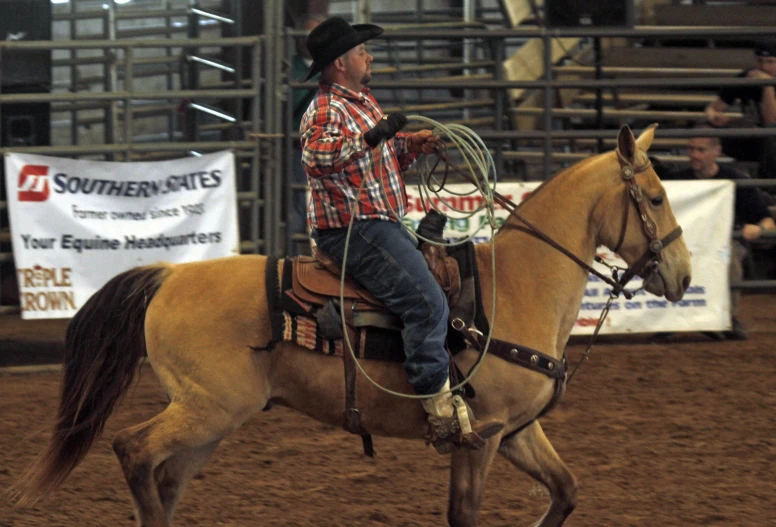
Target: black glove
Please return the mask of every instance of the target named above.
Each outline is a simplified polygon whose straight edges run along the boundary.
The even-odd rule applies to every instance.
[[[390,139],[406,125],[408,121],[406,117],[400,113],[395,113],[383,116],[374,127],[364,134],[364,139],[369,146],[373,148],[377,146],[381,141]]]

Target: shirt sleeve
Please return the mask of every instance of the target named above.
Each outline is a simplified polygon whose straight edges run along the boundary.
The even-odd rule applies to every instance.
[[[344,127],[342,115],[335,109],[330,106],[320,106],[307,114],[301,125],[301,142],[303,146],[302,163],[306,172],[310,177],[317,178],[325,177],[330,174],[342,172],[347,165],[366,154],[369,148],[364,139],[362,134],[353,134]]]
[[[408,138],[412,133],[398,132],[393,139],[395,151],[397,154],[400,170],[405,171],[412,165],[419,155],[419,153],[409,151]]]

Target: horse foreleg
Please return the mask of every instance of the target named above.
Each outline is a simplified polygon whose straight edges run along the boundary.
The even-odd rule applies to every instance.
[[[499,436],[495,436],[488,440],[484,447],[475,451],[462,449],[452,453],[449,503],[448,508],[448,522],[451,527],[475,527],[487,475],[498,448]]]
[[[155,471],[167,459],[179,453],[195,450],[211,445],[215,446],[218,441],[233,431],[236,426],[232,424],[228,416],[214,408],[207,408],[207,419],[178,403],[172,403],[160,414],[146,422],[120,431],[113,441],[113,447],[120,463],[134,500],[138,527],[170,527],[171,523],[159,492]]]
[[[560,458],[546,437],[538,421],[536,421],[514,436],[505,436],[498,450],[516,466],[544,485],[550,491],[551,501],[549,508],[536,527],[560,527],[575,508],[576,502],[577,485],[574,477],[565,464]]]
[[[158,491],[167,520],[171,525],[175,508],[182,496],[190,479],[208,462],[220,441],[215,441],[203,447],[182,452],[170,457],[157,467],[155,474]]]

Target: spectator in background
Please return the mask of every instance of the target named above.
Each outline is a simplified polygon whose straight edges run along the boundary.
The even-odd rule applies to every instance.
[[[728,166],[721,166],[715,161],[721,154],[720,138],[699,136],[689,139],[689,152],[690,164],[689,168],[677,169],[660,164],[654,168],[662,180],[720,179],[729,179],[733,180],[750,179],[746,175]],[[749,241],[758,239],[765,230],[772,231],[776,230],[776,224],[761,196],[757,188],[736,186],[734,222],[736,228],[741,228],[744,240]],[[743,262],[747,255],[747,248],[737,240],[732,240],[729,274],[730,281],[741,281],[743,277]],[[732,290],[731,298],[732,329],[724,333],[724,337],[733,340],[745,340],[747,335],[744,327],[738,318],[740,291]],[[698,126],[697,130],[708,129],[708,126]]]
[[[307,202],[305,189],[292,189],[291,209],[288,213],[288,228],[292,234],[307,234]],[[305,112],[318,90],[314,89],[293,89],[292,110],[293,115],[292,132],[298,132]],[[295,81],[299,81],[304,78],[312,64],[313,60],[305,45],[306,37],[297,39],[296,46],[297,51],[293,59],[291,67],[291,78]],[[294,140],[291,173],[291,184],[296,185],[307,185],[307,177],[302,164],[302,150],[299,140]],[[303,29],[309,33],[326,18],[320,15],[305,15],[296,22],[297,29]],[[291,246],[285,251],[290,255],[298,255],[304,252],[303,247],[307,245],[301,242],[292,242]],[[310,81],[316,81],[320,80],[320,74],[316,74]]]
[[[713,102],[707,106],[705,112],[708,120],[714,127],[769,127],[776,126],[776,88],[772,85],[761,87],[752,87],[740,86],[723,88]],[[728,155],[738,160],[759,162],[758,172],[759,178],[776,178],[776,136],[757,138],[739,138],[731,137],[722,139],[722,150]],[[770,79],[776,76],[776,43],[761,43],[754,47],[755,67],[742,71],[737,77],[744,78]],[[740,101],[744,117],[739,121],[731,121],[724,113],[735,101]]]

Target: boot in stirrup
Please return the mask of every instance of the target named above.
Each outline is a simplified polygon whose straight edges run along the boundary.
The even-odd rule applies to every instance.
[[[479,422],[475,420],[471,410],[460,395],[453,395],[450,391],[450,383],[448,379],[439,394],[427,399],[421,400],[424,409],[428,414],[429,430],[426,437],[427,443],[431,443],[440,454],[450,453],[460,447],[476,450],[485,445],[485,440],[502,430],[505,424],[495,421]]]

